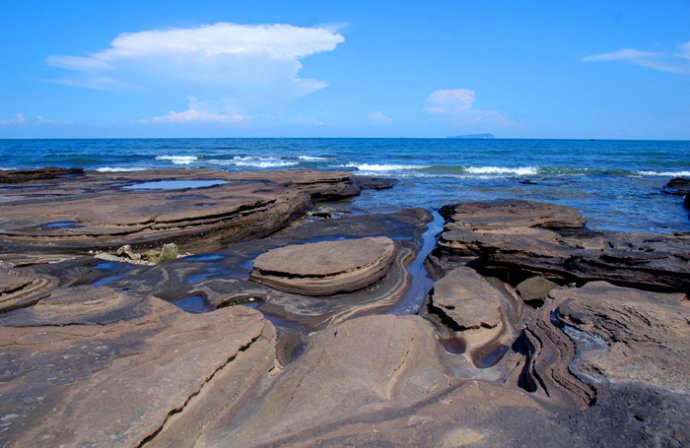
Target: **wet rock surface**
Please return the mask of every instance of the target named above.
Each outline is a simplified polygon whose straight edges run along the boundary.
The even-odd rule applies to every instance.
[[[236,447],[408,446],[412,447],[505,446],[620,447],[689,445],[690,373],[685,365],[690,345],[690,305],[687,298],[687,236],[603,234],[589,231],[577,210],[548,204],[509,201],[459,204],[441,210],[447,224],[429,261],[432,290],[419,295],[405,316],[398,307],[419,277],[417,253],[428,253],[436,242],[427,233],[434,217],[420,208],[365,214],[345,201],[326,202],[317,213],[305,213],[314,200],[338,199],[356,192],[348,174],[299,172],[233,174],[233,178],[182,170],[177,178],[166,172],[103,175],[98,182],[53,184],[69,204],[135,181],[221,179],[229,184],[185,190],[125,192],[115,203],[131,194],[143,194],[139,205],[181,207],[167,212],[184,216],[190,203],[218,194],[226,204],[249,204],[261,197],[272,199],[263,207],[248,206],[223,217],[214,231],[182,230],[179,257],[154,265],[96,259],[68,237],[47,248],[44,238],[33,244],[0,235],[0,446]],[[137,257],[141,233],[121,234],[112,251],[130,244],[119,256]],[[298,289],[256,280],[257,272],[299,282]],[[329,291],[301,287],[309,276],[328,282]],[[3,207],[31,200],[30,192],[22,187]],[[2,215],[3,228],[16,228],[24,209],[13,218]],[[51,235],[70,229],[39,228]],[[150,239],[160,249],[162,231]]]
[[[0,204],[0,242],[21,251],[41,250],[58,251],[103,248],[115,249],[127,243],[135,248],[161,245],[170,241],[190,245],[202,241],[206,246],[266,235],[282,227],[305,212],[314,200],[346,197],[358,194],[359,190],[348,172],[295,171],[291,172],[232,173],[203,170],[187,171],[183,170],[165,171],[161,170],[123,173],[89,173],[70,179],[33,180],[10,188],[0,187],[0,194],[12,197]]]

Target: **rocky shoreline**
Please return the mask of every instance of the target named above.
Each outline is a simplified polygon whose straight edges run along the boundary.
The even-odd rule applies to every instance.
[[[410,269],[428,238],[434,216],[425,209],[404,209],[382,213],[355,211],[347,200],[363,190],[395,187],[390,180],[354,177],[350,172],[287,171],[232,173],[202,170],[148,171],[120,173],[64,172],[48,169],[38,173],[22,172],[0,185],[0,446],[182,447],[469,446],[690,446],[690,368],[690,235],[627,234],[591,231],[577,210],[559,205],[523,201],[465,202],[440,209],[444,226],[426,262],[432,287],[402,313],[397,306],[414,286]],[[158,263],[139,264],[117,259],[125,255],[132,259],[151,249],[159,249]],[[178,256],[162,256],[162,246],[175,243]]]

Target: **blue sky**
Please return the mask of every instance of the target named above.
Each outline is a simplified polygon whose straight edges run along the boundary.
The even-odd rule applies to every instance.
[[[690,139],[690,1],[532,1],[319,2],[301,1],[60,1],[0,0],[0,138],[93,137],[434,137],[488,132],[506,138]]]

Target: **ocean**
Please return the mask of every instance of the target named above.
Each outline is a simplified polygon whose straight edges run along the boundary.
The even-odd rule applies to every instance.
[[[283,169],[351,170],[357,174],[396,178],[401,181],[391,190],[366,192],[354,200],[354,207],[364,210],[379,210],[395,207],[422,207],[435,210],[445,204],[471,200],[520,199],[551,202],[578,208],[587,219],[590,229],[659,233],[690,232],[690,221],[679,197],[665,194],[662,187],[673,177],[690,177],[690,141],[655,141],[487,139],[328,139],[294,138],[223,139],[71,139],[49,140],[0,140],[0,169],[23,169],[49,166],[76,167],[104,172],[160,168],[211,169],[231,171]]]

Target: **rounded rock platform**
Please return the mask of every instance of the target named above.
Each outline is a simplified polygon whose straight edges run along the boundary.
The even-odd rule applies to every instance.
[[[395,243],[388,237],[371,237],[286,246],[268,251],[255,259],[251,279],[283,291],[306,295],[331,295],[341,292],[352,291],[363,288],[375,282],[385,275],[395,255]]]

